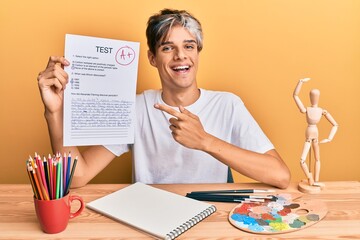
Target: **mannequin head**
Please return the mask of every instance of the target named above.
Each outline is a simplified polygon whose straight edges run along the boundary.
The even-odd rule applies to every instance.
[[[317,89],[312,89],[310,92],[310,101],[312,106],[317,106],[319,101],[320,93],[321,92]]]

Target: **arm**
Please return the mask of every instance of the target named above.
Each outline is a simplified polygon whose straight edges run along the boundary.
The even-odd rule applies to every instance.
[[[337,131],[338,127],[338,124],[337,123],[331,115],[330,113],[325,110],[324,109],[323,114],[328,121],[333,125],[332,129],[330,131],[328,138],[321,140],[320,143],[326,143],[331,141],[335,135]]]
[[[269,151],[263,154],[250,151],[243,149],[210,135],[204,142],[205,143],[203,147],[204,151],[208,153],[220,161],[242,174],[255,180],[284,189],[290,184],[290,171],[280,156],[275,149]]]
[[[305,113],[306,111],[306,109],[303,104],[298,95],[301,89],[303,82],[306,82],[310,80],[310,78],[303,78],[305,79],[300,79],[294,91],[293,96],[294,99],[300,111],[300,112]]]
[[[38,85],[40,93],[45,109],[45,118],[47,122],[52,149],[54,153],[59,152],[61,153],[66,152],[71,152],[72,156],[78,156],[78,162],[72,183],[72,187],[79,187],[86,184],[104,168],[108,165],[115,156],[108,150],[101,146],[94,146],[87,148],[82,154],[77,147],[63,147],[63,99],[65,87],[68,82],[68,74],[63,70],[63,66],[69,65],[69,62],[63,57],[52,56],[49,60],[48,64],[45,70],[39,73],[38,78]]]
[[[199,118],[181,106],[179,108],[180,112],[178,112],[173,109],[156,103],[155,108],[166,112],[176,117],[170,119],[170,129],[175,140],[186,147],[203,151],[209,154],[220,161],[242,174],[258,181],[281,188],[286,188],[290,181],[290,172],[276,150],[271,150],[263,154],[250,151],[240,148],[215,137],[205,132]]]

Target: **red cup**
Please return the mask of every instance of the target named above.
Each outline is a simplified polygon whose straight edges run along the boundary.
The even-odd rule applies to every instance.
[[[84,203],[81,197],[79,196],[67,194],[67,195],[59,199],[49,200],[41,200],[34,198],[34,202],[36,214],[42,230],[46,233],[55,234],[53,233],[58,233],[66,229],[69,219],[75,218],[81,213],[84,208]],[[71,214],[71,203],[75,200],[80,201],[80,208],[75,212]]]

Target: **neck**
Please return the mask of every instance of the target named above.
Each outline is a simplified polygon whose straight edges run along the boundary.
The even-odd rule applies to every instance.
[[[175,91],[177,92],[167,90],[163,90],[162,94],[162,98],[164,102],[170,106],[176,107],[181,106],[185,107],[190,105],[197,101],[199,99],[200,95],[200,91],[197,87],[190,90],[188,89],[184,91]]]

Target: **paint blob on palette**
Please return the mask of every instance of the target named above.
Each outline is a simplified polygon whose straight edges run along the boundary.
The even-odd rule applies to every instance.
[[[327,207],[322,201],[318,200],[293,200],[291,194],[277,194],[271,199],[260,202],[241,203],[232,210],[229,215],[229,220],[231,224],[240,229],[251,233],[268,234],[277,234],[295,231],[306,228],[320,221],[327,213]]]

